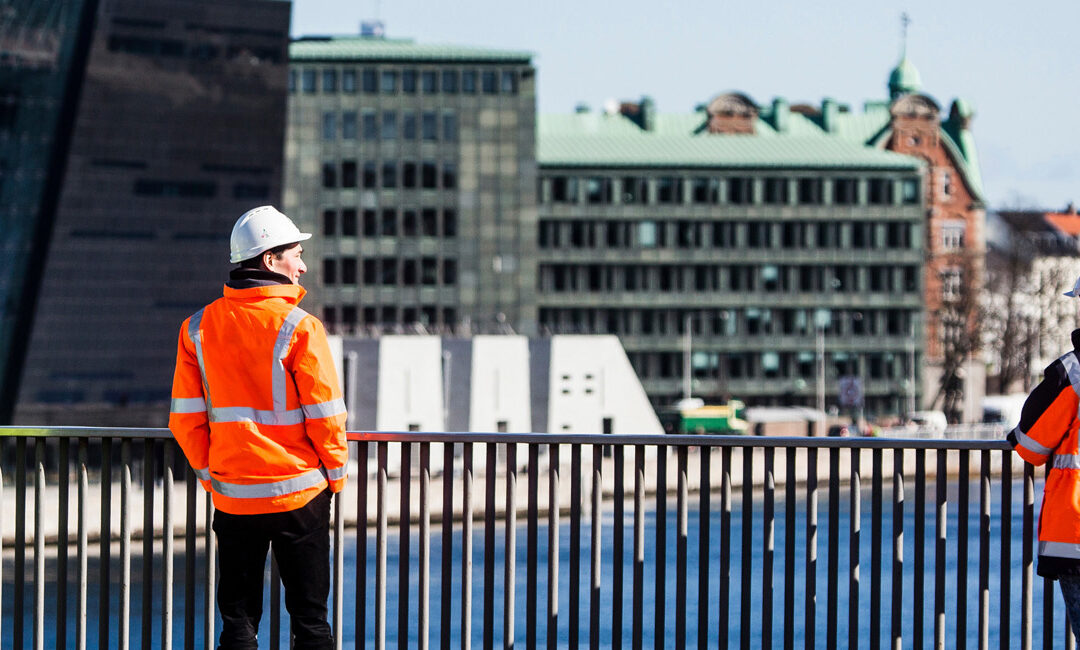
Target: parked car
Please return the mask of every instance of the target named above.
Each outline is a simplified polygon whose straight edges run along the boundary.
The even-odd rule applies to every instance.
[[[908,426],[912,428],[928,430],[933,433],[939,435],[944,434],[948,423],[946,417],[942,411],[918,411],[909,414],[907,418]]]

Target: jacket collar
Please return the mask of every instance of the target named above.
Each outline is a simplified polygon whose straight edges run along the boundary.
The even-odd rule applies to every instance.
[[[260,286],[285,285],[291,284],[289,278],[284,275],[267,270],[239,267],[231,271],[229,277],[228,286],[234,289],[245,289]]]
[[[224,288],[224,298],[236,300],[259,300],[269,298],[280,298],[292,304],[298,304],[307,292],[302,286],[291,284],[271,284],[238,289],[226,284]]]

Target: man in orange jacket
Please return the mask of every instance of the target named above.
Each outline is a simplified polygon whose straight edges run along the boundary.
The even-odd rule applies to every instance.
[[[348,453],[345,432],[346,412],[322,322],[296,306],[306,292],[297,283],[305,270],[301,243],[312,235],[299,232],[290,219],[269,205],[249,210],[236,223],[231,234],[231,261],[239,264],[224,287],[224,295],[186,320],[180,330],[169,427],[215,506],[213,525],[218,541],[220,575],[218,603],[223,623],[218,645],[222,649],[257,649],[257,633],[262,611],[263,576],[268,549],[272,548],[279,568],[297,650],[333,648],[333,637],[326,617],[329,588],[329,522],[331,495],[345,487]]]
[[[1073,348],[1046,368],[1043,380],[1029,395],[1023,407],[1019,424],[1008,435],[1009,442],[1023,459],[1036,466],[1049,464],[1039,519],[1039,551],[1038,574],[1058,581],[1065,601],[1068,616],[1074,635],[1080,638],[1080,498],[1080,437],[1080,328],[1071,334]],[[1080,299],[1080,278],[1073,289],[1063,295]]]

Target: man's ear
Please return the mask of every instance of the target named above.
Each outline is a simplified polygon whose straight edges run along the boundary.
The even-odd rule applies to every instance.
[[[265,270],[269,271],[273,271],[272,265],[274,258],[273,252],[269,251],[265,251],[262,255],[262,265]]]

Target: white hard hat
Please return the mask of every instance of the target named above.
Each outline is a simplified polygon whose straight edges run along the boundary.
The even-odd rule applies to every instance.
[[[309,239],[312,235],[308,233],[301,233],[289,218],[272,206],[267,205],[254,208],[243,214],[237,221],[232,230],[230,241],[231,254],[230,261],[236,263],[252,258],[266,251],[281,245],[295,243]]]
[[[1065,296],[1072,297],[1080,297],[1080,278],[1078,278],[1072,290],[1064,293]]]

